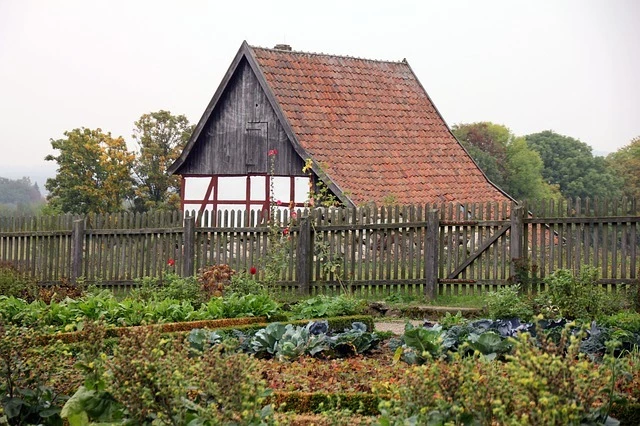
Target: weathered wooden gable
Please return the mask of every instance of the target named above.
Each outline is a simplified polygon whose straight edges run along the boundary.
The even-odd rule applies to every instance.
[[[268,154],[269,150],[276,150],[274,175],[302,176],[303,160],[294,150],[273,108],[260,84],[256,75],[244,57],[238,65],[225,90],[215,106],[192,149],[178,173],[184,175],[231,175],[264,174],[270,173],[270,160]]]

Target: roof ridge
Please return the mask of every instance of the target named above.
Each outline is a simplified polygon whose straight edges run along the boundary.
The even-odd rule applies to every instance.
[[[407,64],[406,58],[399,60],[393,61],[395,60],[374,59],[358,57],[346,55],[342,55],[332,54],[320,52],[310,52],[290,50],[286,50],[249,45],[250,49],[257,49],[286,54],[308,55],[313,56],[322,56],[336,58],[340,58],[347,59],[381,63],[402,64]]]

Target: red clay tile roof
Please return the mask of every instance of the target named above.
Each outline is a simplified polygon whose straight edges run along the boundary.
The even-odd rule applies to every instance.
[[[252,52],[300,144],[319,164],[323,165],[329,178],[339,186],[356,205],[372,202],[381,203],[386,199],[402,204],[420,204],[445,201],[471,202],[504,201],[508,197],[489,182],[455,138],[407,63],[368,60],[355,58],[251,47]]]

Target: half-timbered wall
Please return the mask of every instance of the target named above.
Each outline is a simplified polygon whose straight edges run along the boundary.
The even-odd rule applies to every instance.
[[[302,171],[305,162],[294,150],[277,116],[253,71],[246,61],[242,60],[202,132],[186,162],[177,172],[183,176],[182,198],[184,210],[211,211],[216,212],[236,209],[257,210],[268,209],[271,196],[285,206],[302,206],[307,198],[309,178]]]
[[[245,210],[259,211],[270,210],[271,194],[276,208],[285,209],[304,206],[308,199],[309,187],[309,177],[303,176],[282,176],[260,175],[226,176],[213,175],[215,176],[193,176],[186,178],[183,182],[183,211],[207,211],[214,215],[219,211]]]

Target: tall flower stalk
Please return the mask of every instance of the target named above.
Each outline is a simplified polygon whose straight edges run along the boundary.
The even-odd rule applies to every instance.
[[[278,152],[275,148],[268,151],[269,165],[269,181],[270,191],[269,198],[268,237],[268,243],[265,255],[261,259],[262,268],[264,272],[263,279],[264,283],[269,287],[273,289],[281,277],[282,271],[286,268],[291,248],[289,230],[289,225],[281,226],[281,217],[278,206],[282,204],[279,200],[276,200],[274,184],[275,176],[275,163]]]

